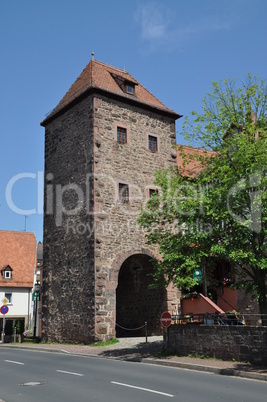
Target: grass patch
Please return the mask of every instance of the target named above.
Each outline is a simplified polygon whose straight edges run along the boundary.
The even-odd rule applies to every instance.
[[[29,344],[33,343],[37,344],[35,343],[41,343],[41,338],[39,337],[29,336],[24,338],[22,343],[29,343]]]
[[[114,338],[113,338],[108,341],[104,342],[101,341],[97,342],[94,343],[89,345],[89,346],[98,347],[103,347],[113,345],[119,342],[118,339]]]

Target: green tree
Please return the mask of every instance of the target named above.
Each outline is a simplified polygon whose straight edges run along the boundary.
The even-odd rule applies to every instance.
[[[214,269],[219,260],[226,260],[231,263],[235,287],[243,289],[258,298],[263,325],[267,325],[267,213],[267,89],[266,82],[249,75],[239,89],[233,79],[213,84],[212,91],[204,99],[201,113],[192,112],[191,118],[185,118],[182,130],[182,134],[191,145],[196,143],[203,149],[178,147],[183,163],[180,168],[157,172],[155,183],[161,190],[145,205],[138,221],[146,230],[147,239],[149,243],[158,245],[162,257],[155,265],[154,282],[160,281],[164,275],[167,282],[173,281],[178,287],[189,290],[198,283],[193,277],[193,270],[205,268],[209,272]]]

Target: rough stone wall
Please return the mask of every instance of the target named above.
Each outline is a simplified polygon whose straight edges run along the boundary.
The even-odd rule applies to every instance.
[[[148,198],[148,188],[153,188],[154,172],[176,164],[176,150],[171,147],[176,143],[175,123],[173,119],[98,95],[88,97],[65,111],[46,126],[45,141],[45,185],[43,303],[42,337],[52,341],[86,343],[99,339],[104,340],[116,335],[115,327],[116,317],[116,291],[121,264],[131,255],[140,254],[157,257],[157,247],[147,247],[143,230],[137,224],[141,206]],[[130,198],[129,204],[118,202],[118,183],[129,184]],[[118,144],[116,137],[116,126],[127,127],[128,144]],[[153,154],[148,148],[148,134],[158,137],[159,152]],[[179,292],[172,289],[166,300],[167,307],[177,303]],[[159,298],[155,294],[155,301]]]
[[[238,289],[237,292],[237,311],[241,311],[240,312],[245,315],[245,319],[248,324],[251,325],[260,325],[261,323],[261,319],[259,307],[259,304],[256,298],[252,298],[251,294],[246,294],[242,289]]]
[[[182,355],[195,354],[227,360],[234,359],[238,361],[248,362],[261,365],[267,365],[267,327],[233,326],[213,326],[188,324],[186,325],[172,325],[169,327],[168,340],[168,349],[176,352]]]
[[[121,263],[129,256],[142,253],[157,256],[157,248],[147,247],[143,229],[136,224],[143,203],[148,199],[148,189],[153,187],[154,174],[157,169],[163,169],[176,164],[176,150],[171,147],[176,143],[175,120],[149,111],[99,96],[95,101],[94,127],[95,131],[95,162],[94,166],[95,180],[95,210],[96,228],[95,232],[96,238],[95,260],[96,276],[96,332],[103,338],[115,335],[115,317],[116,290]],[[130,200],[128,204],[118,201],[118,183],[129,184]],[[127,144],[119,144],[116,139],[116,126],[127,128],[128,139]],[[148,134],[158,137],[159,152],[153,153],[148,149]],[[174,296],[177,304],[177,292]],[[118,257],[124,255],[124,259]],[[168,300],[169,306],[172,301]]]
[[[93,115],[92,100],[90,96],[46,126],[45,135],[45,174],[44,207],[43,295],[42,337],[52,341],[65,342],[91,342],[94,338],[94,235],[88,236],[89,229],[93,226],[92,217],[89,212],[92,208],[88,201],[91,197],[92,191],[92,183],[90,177],[92,173],[93,145]]]

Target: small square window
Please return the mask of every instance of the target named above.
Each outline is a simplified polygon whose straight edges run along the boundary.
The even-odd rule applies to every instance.
[[[123,144],[127,143],[127,130],[126,128],[118,127],[117,128],[117,142],[121,144]]]
[[[156,189],[149,189],[149,198],[152,198],[158,195],[158,190]]]
[[[11,279],[11,271],[8,270],[4,272],[4,275],[5,279]]]
[[[134,93],[134,86],[130,84],[126,84],[125,87],[125,88],[126,93],[133,95]]]
[[[119,200],[123,202],[129,202],[129,186],[127,184],[119,183]]]
[[[154,136],[149,135],[148,138],[148,146],[150,150],[150,151],[154,153],[158,151],[158,138]]]
[[[12,293],[5,293],[5,299],[7,299],[7,304],[11,304],[12,302]]]

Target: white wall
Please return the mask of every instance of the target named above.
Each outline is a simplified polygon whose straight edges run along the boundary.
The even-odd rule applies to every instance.
[[[21,317],[27,317],[29,313],[32,317],[32,304],[33,306],[32,298],[32,294],[31,290],[27,289],[19,288],[13,288],[1,288],[0,293],[0,303],[1,307],[3,304],[2,300],[4,299],[6,293],[12,293],[12,297],[11,304],[7,303],[9,311],[6,315],[6,319],[10,318]],[[3,318],[2,314],[0,318]]]

